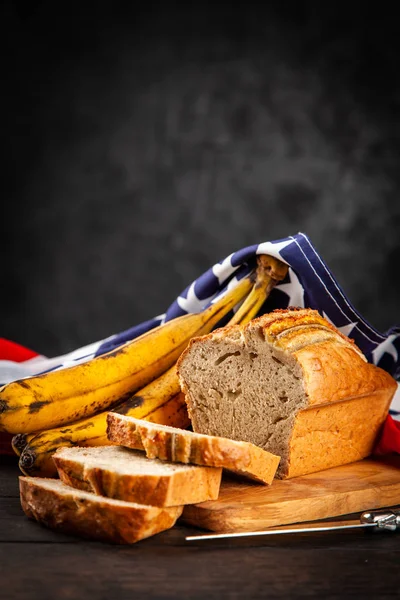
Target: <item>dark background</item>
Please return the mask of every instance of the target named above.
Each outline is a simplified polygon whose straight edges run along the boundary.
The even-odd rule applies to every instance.
[[[276,239],[301,231],[307,233],[357,308],[378,328],[384,329],[400,321],[399,301],[400,225],[400,105],[398,23],[394,15],[364,3],[282,2],[254,3],[133,3],[129,12],[116,3],[8,2],[2,3],[3,81],[2,137],[4,154],[2,174],[3,222],[2,233],[1,334],[52,356],[117,332],[164,311],[182,289],[217,260],[246,245]]]

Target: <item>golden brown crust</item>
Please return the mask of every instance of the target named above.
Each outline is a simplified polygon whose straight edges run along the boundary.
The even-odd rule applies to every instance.
[[[172,527],[183,511],[183,506],[162,508],[115,502],[93,495],[92,499],[83,492],[68,488],[61,493],[55,488],[48,488],[41,483],[47,481],[40,478],[20,477],[20,494],[22,508],[27,516],[36,520],[47,527],[59,530],[66,533],[118,544],[131,544]]]
[[[290,307],[286,309],[276,309],[255,319],[251,323],[255,326],[261,326],[268,335],[275,336],[284,330],[289,329],[298,325],[317,324],[325,326],[327,325],[336,331],[334,327],[330,324],[314,309],[303,309],[294,307]]]
[[[347,401],[339,402],[324,406],[316,406],[312,408],[298,413],[292,434],[290,446],[289,468],[284,477],[295,477],[360,460],[371,454],[379,431],[385,419],[390,403],[390,398],[385,390]]]
[[[86,465],[81,461],[62,457],[63,449],[59,449],[53,457],[61,480],[66,484],[78,489],[84,490],[115,499],[162,507],[201,502],[218,498],[222,469],[202,467],[188,469],[162,475],[143,473],[135,475],[119,473],[104,466],[98,467]]]
[[[345,400],[351,400],[358,397],[383,391],[387,393],[389,403],[396,389],[396,382],[388,373],[372,364],[366,362],[355,352],[351,348],[327,341],[302,348],[293,354],[301,366],[304,378],[305,389],[309,399],[309,406],[319,405]]]
[[[194,464],[227,469],[263,483],[270,484],[274,477],[279,464],[280,458],[257,447],[247,442],[239,442],[220,437],[206,436],[178,429],[171,430],[130,417],[126,417],[115,413],[108,413],[108,434],[110,440],[124,446],[137,448],[137,434],[139,433],[148,458],[154,458],[187,464]]]
[[[303,336],[303,345],[310,345],[319,341],[314,338],[318,332],[322,340],[327,339],[331,339],[339,343],[341,342],[351,348],[366,360],[364,356],[353,340],[342,334],[339,330],[320,315],[317,310],[309,309],[296,309],[291,307],[288,309],[277,309],[250,322],[244,329],[250,331],[256,328],[261,328],[266,339],[276,345],[291,352],[292,350],[290,343],[296,336]]]

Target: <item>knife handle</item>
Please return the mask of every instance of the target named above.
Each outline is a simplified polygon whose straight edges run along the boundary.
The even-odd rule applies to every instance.
[[[387,510],[371,511],[363,512],[360,518],[361,523],[375,524],[377,528],[382,529],[393,532],[399,530],[400,530],[400,510],[396,509],[385,509]]]

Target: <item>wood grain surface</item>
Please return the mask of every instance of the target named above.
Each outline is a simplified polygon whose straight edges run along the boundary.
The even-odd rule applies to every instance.
[[[186,523],[214,531],[252,531],[285,524],[322,519],[370,509],[400,504],[400,457],[392,457],[384,461],[369,459],[308,475],[284,481],[276,481],[269,487],[232,479],[223,482],[218,500],[185,507],[183,517]]]
[[[200,531],[181,525],[130,547],[122,547],[86,541],[52,532],[27,519],[20,508],[18,492],[18,469],[15,459],[0,457],[0,600],[84,600],[181,599],[272,599],[323,598],[329,599],[345,597],[382,599],[398,597],[400,586],[400,537],[394,534],[360,532],[283,536],[260,540],[242,540],[209,543],[199,542],[185,543],[185,536]]]

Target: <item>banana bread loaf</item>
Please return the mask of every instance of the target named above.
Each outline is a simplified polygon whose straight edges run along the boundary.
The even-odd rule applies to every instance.
[[[342,334],[315,310],[290,308],[286,310],[277,310],[253,320],[248,324],[222,328],[208,335],[193,339],[178,361],[178,373],[194,431],[205,434],[247,441],[281,457],[277,477],[293,477],[355,461],[371,453],[378,432],[385,418],[397,384],[387,372],[369,363],[353,341]]]

